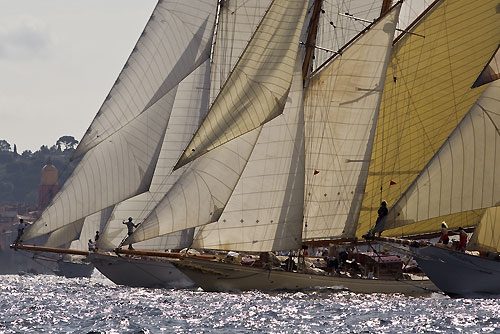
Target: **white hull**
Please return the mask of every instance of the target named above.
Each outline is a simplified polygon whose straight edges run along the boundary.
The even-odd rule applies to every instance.
[[[483,295],[500,294],[500,262],[452,250],[434,246],[427,246],[419,248],[412,248],[416,260],[421,268],[426,274],[442,291],[451,296],[466,296]]]
[[[78,263],[66,261],[58,261],[58,269],[54,272],[60,276],[64,276],[68,278],[74,278],[83,277],[90,278],[94,268],[93,264],[87,263]]]
[[[116,284],[134,287],[157,288],[189,288],[194,287],[194,283],[186,276],[173,266],[170,261],[175,260],[130,257],[128,256],[120,256],[97,253],[90,253],[88,257],[89,261],[106,277]]]
[[[202,260],[190,258],[185,258],[174,264],[205,291],[235,291],[258,290],[264,291],[283,290],[299,290],[329,287],[347,290],[358,293],[389,293],[424,294],[439,291],[429,279],[415,280],[396,280],[366,279],[332,276],[317,275],[264,269],[255,267]]]

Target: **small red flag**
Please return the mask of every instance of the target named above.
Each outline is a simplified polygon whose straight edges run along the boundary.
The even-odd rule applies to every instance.
[[[396,182],[391,180],[390,183],[390,185],[393,185],[398,184]]]
[[[316,175],[320,172],[318,170],[314,170],[314,175]]]

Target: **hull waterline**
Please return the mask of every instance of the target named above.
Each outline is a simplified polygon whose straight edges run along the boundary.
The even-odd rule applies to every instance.
[[[358,293],[399,293],[420,295],[439,291],[429,279],[415,280],[397,280],[365,279],[333,276],[319,275],[273,270],[241,265],[186,258],[174,264],[193,281],[205,291],[237,291],[258,290],[262,291],[285,290],[302,290],[327,287],[342,289]]]
[[[190,288],[194,287],[194,283],[185,275],[169,262],[174,260],[161,259],[141,258],[125,256],[119,256],[100,253],[90,253],[88,257],[89,261],[106,277],[116,284],[133,287],[156,288]]]

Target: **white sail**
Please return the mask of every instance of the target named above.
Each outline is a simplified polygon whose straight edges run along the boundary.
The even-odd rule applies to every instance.
[[[41,216],[29,229],[23,237],[24,241],[55,230],[65,225],[85,217],[126,199],[148,190],[156,164],[165,132],[175,95],[175,88],[138,117],[86,154],[50,204],[44,211]]]
[[[303,96],[302,79],[302,57],[299,55],[291,89],[283,114],[264,125],[248,163],[223,213],[217,222],[202,227],[196,232],[192,247],[197,248],[222,249],[241,251],[270,251],[290,249],[298,249],[301,243],[304,190]]]
[[[177,166],[182,166],[216,147],[256,128],[280,114],[283,110],[290,87],[296,57],[298,48],[299,38],[303,23],[307,6],[307,1],[301,0],[274,0],[272,4],[216,99],[199,129],[186,149]]]
[[[194,71],[179,84],[156,168],[153,177],[149,191],[122,202],[115,207],[111,218],[101,236],[98,246],[102,248],[113,248],[119,245],[127,233],[126,226],[121,223],[129,217],[133,217],[135,225],[141,223],[160,201],[184,171],[184,168],[171,172],[182,152],[201,122],[204,115],[208,109],[210,86],[210,61],[208,60]],[[164,249],[168,241],[158,241],[159,249]],[[178,236],[173,238],[177,240]]]
[[[67,244],[71,242],[80,238],[85,219],[83,218],[64,226],[54,231],[49,235],[47,240],[44,244],[45,247],[62,247]]]
[[[365,33],[361,35],[325,68],[312,77],[307,88],[305,101],[306,165],[306,179],[303,239],[348,236],[353,237],[363,197],[367,177],[375,126],[393,38],[400,8],[397,6]]]
[[[429,163],[390,211],[385,223],[385,229],[406,225],[414,222],[455,213],[496,206],[500,203],[500,170],[495,168],[500,162],[500,81],[493,81],[488,87]]]
[[[219,147],[193,162],[187,169],[158,205],[130,237],[126,241],[126,243],[134,243],[169,233],[214,222],[219,218],[249,158],[261,129],[261,127]]]
[[[209,58],[217,4],[217,0],[160,0],[153,12],[150,19],[118,78],[89,128],[74,153],[74,157],[81,156],[93,147],[106,139],[146,110],[174,87],[203,62]]]

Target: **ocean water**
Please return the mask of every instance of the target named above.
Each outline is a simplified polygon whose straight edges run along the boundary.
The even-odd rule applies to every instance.
[[[162,289],[145,289],[116,286],[98,273],[89,279],[71,279],[46,275],[0,275],[0,333],[228,333],[500,333],[500,299],[452,299],[437,293],[426,297],[375,294],[367,295],[327,289],[306,292],[284,293],[265,293],[259,292],[237,293],[206,293],[198,290],[190,291]]]

